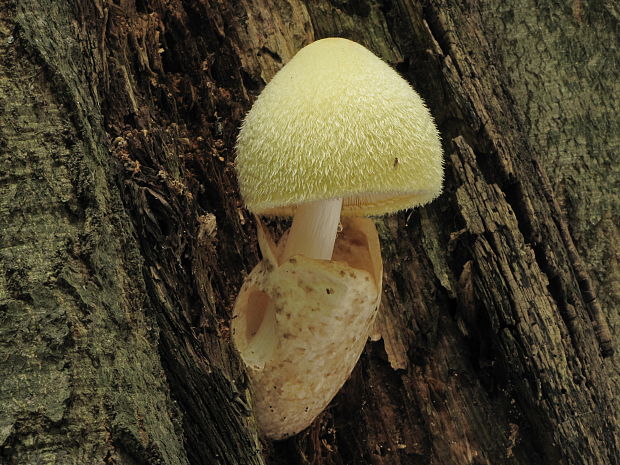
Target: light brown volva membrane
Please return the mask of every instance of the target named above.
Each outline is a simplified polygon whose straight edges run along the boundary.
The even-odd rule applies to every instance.
[[[280,439],[296,434],[308,426],[324,409],[346,381],[360,356],[372,327],[380,301],[382,280],[382,263],[377,232],[373,222],[366,218],[342,218],[343,228],[337,239],[332,260],[316,260],[297,255],[283,263],[277,263],[284,246],[285,235],[277,248],[258,220],[259,244],[264,257],[246,279],[235,304],[232,326],[233,340],[245,364],[252,381],[254,393],[254,411],[261,431],[267,438]]]

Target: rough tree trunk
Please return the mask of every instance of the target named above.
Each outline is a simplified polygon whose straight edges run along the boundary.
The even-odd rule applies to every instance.
[[[0,0],[0,463],[15,464],[520,464],[620,464],[618,361],[612,356],[618,322],[618,187],[617,154],[619,148],[618,3],[604,0],[409,1],[193,0]],[[386,263],[380,328],[383,339],[370,344],[348,383],[329,408],[306,432],[279,444],[260,441],[252,414],[250,389],[228,335],[230,309],[244,276],[258,260],[254,221],[242,207],[235,184],[233,146],[239,122],[266,81],[306,43],[327,36],[343,36],[362,43],[398,69],[424,97],[442,132],[447,175],[444,195],[425,209],[377,220]],[[285,223],[271,222],[271,227],[280,232]]]

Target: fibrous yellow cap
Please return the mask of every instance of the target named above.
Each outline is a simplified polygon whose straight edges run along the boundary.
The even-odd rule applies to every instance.
[[[237,143],[237,170],[241,192],[248,209],[257,214],[276,215],[292,215],[300,203],[343,197],[343,215],[379,215],[413,207],[430,201],[440,194],[443,176],[442,153],[438,132],[431,116],[420,97],[398,73],[367,49],[357,43],[341,38],[329,38],[317,41],[303,48],[274,77],[264,89],[243,122]]]

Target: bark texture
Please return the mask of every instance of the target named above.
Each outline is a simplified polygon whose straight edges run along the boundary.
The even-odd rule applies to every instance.
[[[618,170],[614,159],[620,147],[618,48],[620,12],[616,3],[604,0],[471,2],[447,0],[404,1],[198,0],[0,0],[0,463],[15,464],[495,464],[620,464],[620,390],[616,349],[620,304],[618,254]],[[251,389],[229,338],[230,310],[244,277],[259,260],[254,223],[238,196],[234,174],[234,141],[241,119],[267,81],[305,44],[326,36],[343,36],[362,43],[397,69],[424,97],[440,128],[446,154],[446,192],[429,207],[377,220],[385,262],[383,299],[377,329],[383,338],[370,344],[343,391],[309,429],[294,438],[274,444],[259,440],[253,416]],[[272,220],[269,225],[277,234],[286,224]]]

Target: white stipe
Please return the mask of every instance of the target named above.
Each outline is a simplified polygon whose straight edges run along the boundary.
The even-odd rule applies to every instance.
[[[281,261],[285,261],[295,255],[303,255],[310,258],[317,259],[331,260],[333,252],[342,206],[342,198],[312,202],[303,204],[297,207]]]

